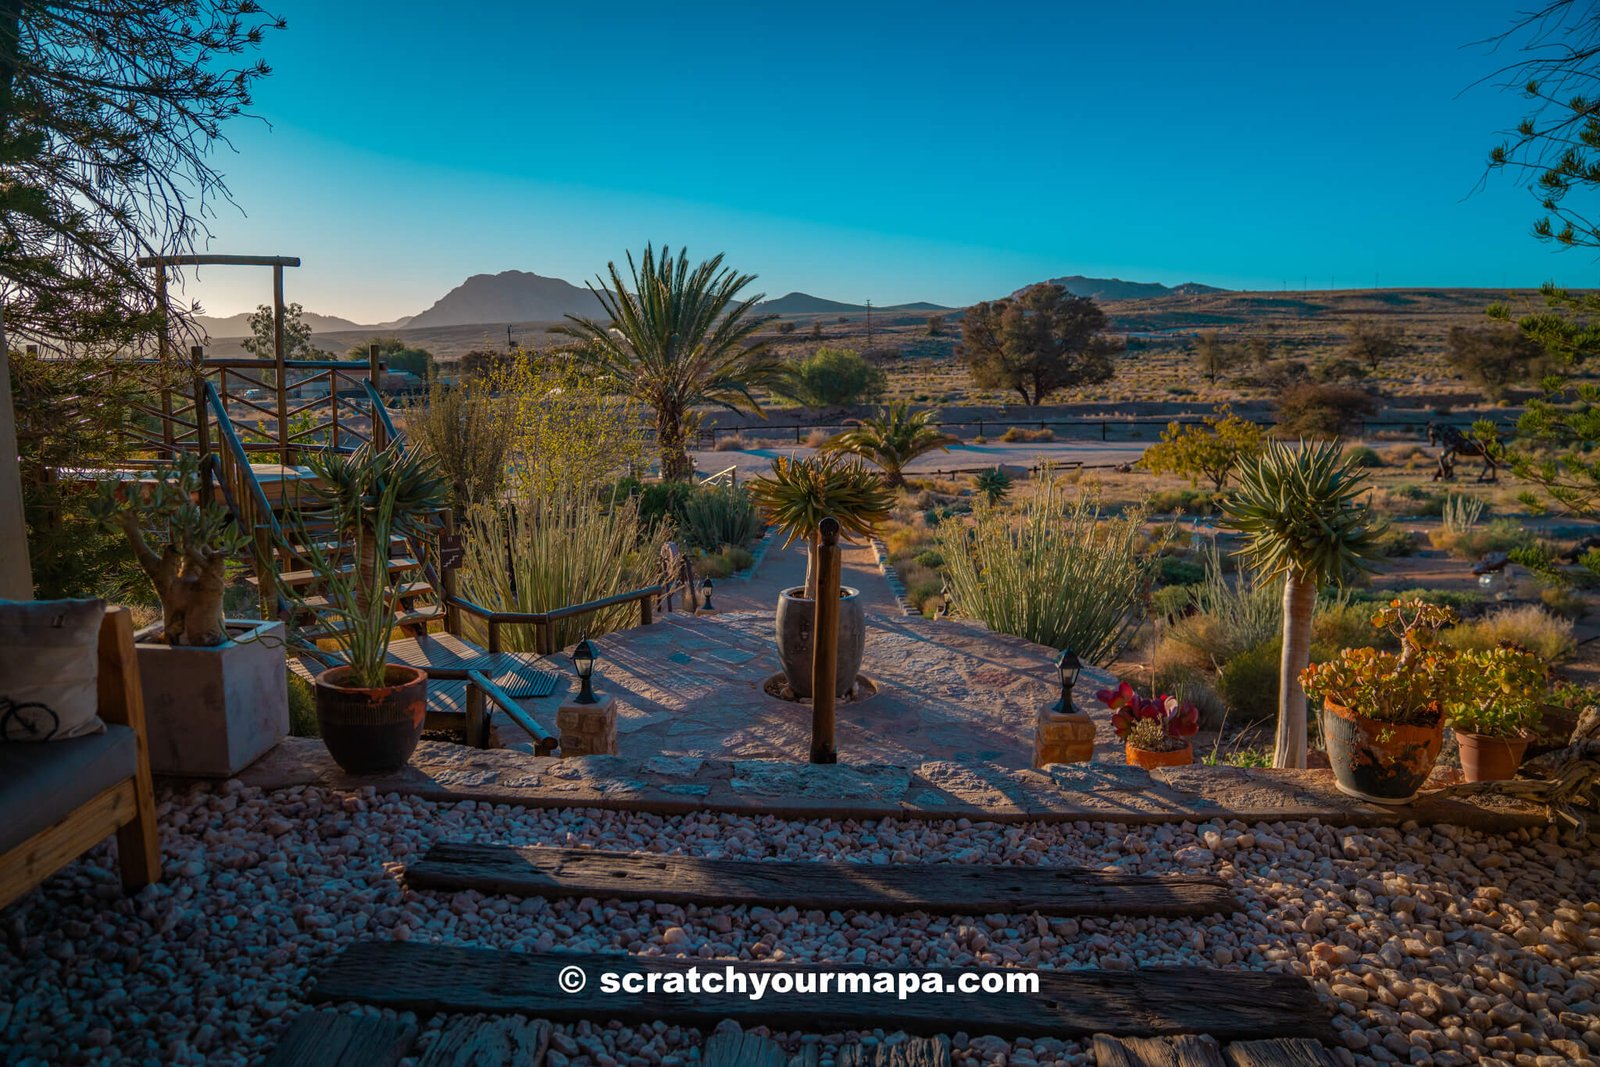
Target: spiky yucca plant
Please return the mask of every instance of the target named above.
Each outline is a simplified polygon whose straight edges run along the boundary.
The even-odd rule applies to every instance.
[[[752,313],[762,294],[739,299],[739,295],[755,278],[723,267],[720,254],[691,269],[685,250],[674,259],[666,246],[659,255],[648,244],[638,265],[628,253],[631,281],[624,279],[614,261],[608,265],[610,280],[590,287],[608,317],[605,321],[569,315],[569,323],[556,329],[578,341],[577,357],[592,369],[627,385],[632,397],[654,409],[662,479],[672,481],[687,481],[694,472],[688,453],[695,405],[707,402],[760,415],[762,411],[751,390],[780,380],[786,372],[782,363],[751,337],[772,319]]]
[[[843,536],[869,536],[889,515],[895,497],[880,474],[837,453],[825,453],[810,458],[776,457],[770,474],[756,477],[749,484],[750,493],[770,523],[786,535],[785,548],[802,537],[809,543],[804,597],[816,599],[818,578],[817,563],[821,540],[820,529],[823,519],[830,516],[839,522]]]
[[[828,450],[856,454],[881,467],[891,487],[905,485],[904,467],[917,457],[936,450],[945,450],[958,439],[940,432],[934,424],[934,412],[930,410],[913,413],[907,401],[897,401],[880,410],[878,416],[850,421],[851,427],[826,441],[823,447]]]
[[[1377,540],[1385,525],[1358,496],[1367,488],[1365,473],[1336,441],[1300,442],[1297,448],[1275,440],[1260,454],[1240,464],[1238,488],[1221,501],[1224,525],[1244,535],[1241,554],[1262,580],[1283,577],[1283,643],[1280,667],[1279,712],[1274,767],[1306,767],[1307,731],[1306,696],[1299,677],[1308,664],[1315,600],[1322,586],[1342,583],[1383,557]]]

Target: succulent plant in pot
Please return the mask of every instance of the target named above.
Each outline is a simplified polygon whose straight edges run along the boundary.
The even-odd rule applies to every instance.
[[[205,494],[203,459],[184,454],[171,466],[136,479],[105,480],[90,510],[105,527],[122,530],[161,603],[162,622],[158,633],[142,636],[137,645],[151,764],[155,772],[186,777],[227,777],[235,774],[288,735],[289,721],[282,623],[272,620],[224,618],[224,600],[229,581],[228,567],[250,544],[250,538],[225,507]]]
[[[1193,760],[1192,746],[1188,739],[1198,731],[1199,717],[1197,707],[1164,694],[1149,698],[1139,695],[1128,682],[1122,682],[1117,689],[1100,690],[1095,697],[1114,711],[1112,723],[1118,738],[1124,741],[1127,763],[1147,769],[1190,764]]]
[[[1513,778],[1529,744],[1541,724],[1542,704],[1548,693],[1548,668],[1537,656],[1526,650],[1510,646],[1459,653],[1456,662],[1456,683],[1446,707],[1447,721],[1457,738],[1464,775],[1468,781],[1502,780]]]
[[[1307,667],[1299,679],[1308,695],[1323,702],[1323,730],[1328,756],[1340,790],[1350,795],[1382,803],[1403,803],[1411,800],[1430,773],[1442,744],[1445,712],[1457,692],[1458,653],[1437,647],[1437,631],[1458,621],[1453,610],[1412,598],[1396,599],[1373,615],[1373,627],[1391,632],[1398,640],[1398,653],[1367,647],[1342,649],[1334,659]]]
[[[777,457],[769,474],[751,480],[750,491],[769,522],[786,536],[784,548],[802,538],[808,545],[806,584],[780,592],[776,620],[778,650],[785,675],[796,697],[810,697],[814,619],[822,520],[830,516],[839,522],[842,535],[867,537],[887,518],[895,497],[881,475],[836,453],[805,458]],[[858,590],[842,586],[839,621],[838,696],[844,696],[854,684],[864,655],[865,621]]]
[[[425,519],[446,505],[446,481],[431,457],[417,450],[394,446],[381,449],[366,445],[352,453],[320,452],[306,460],[316,480],[310,486],[312,502],[293,511],[289,524],[322,591],[317,599],[296,596],[296,605],[316,619],[310,635],[332,643],[339,662],[316,677],[316,700],[321,735],[336,763],[351,773],[378,773],[398,769],[409,760],[424,727],[427,676],[419,669],[387,662],[401,591],[389,564],[390,545],[395,534],[421,533]]]

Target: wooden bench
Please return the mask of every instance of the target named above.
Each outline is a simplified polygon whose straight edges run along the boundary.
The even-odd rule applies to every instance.
[[[0,745],[0,865],[0,908],[12,903],[113,833],[117,835],[119,865],[124,889],[131,893],[160,878],[160,854],[141,688],[130,614],[126,608],[112,607],[103,618],[98,645],[98,714],[107,725],[105,733],[67,740]]]

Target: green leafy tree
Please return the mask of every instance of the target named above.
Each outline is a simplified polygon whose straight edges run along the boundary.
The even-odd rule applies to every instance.
[[[808,407],[830,407],[878,402],[887,387],[887,375],[854,350],[824,346],[808,357],[793,365],[785,379],[772,387],[775,393]]]
[[[755,278],[723,267],[721,253],[691,269],[686,250],[674,258],[665,246],[659,256],[648,244],[638,264],[628,255],[629,278],[625,279],[614,261],[608,265],[610,279],[590,288],[608,316],[607,322],[573,315],[558,331],[575,339],[577,357],[591,368],[609,376],[629,390],[632,397],[653,409],[662,478],[673,481],[687,481],[694,473],[687,446],[695,424],[693,407],[708,403],[761,415],[763,411],[752,391],[781,380],[785,368],[754,335],[772,319],[752,312],[763,295],[739,296]]]
[[[1272,440],[1261,453],[1241,463],[1239,487],[1221,501],[1224,525],[1241,533],[1245,542],[1239,553],[1263,580],[1283,579],[1283,633],[1279,685],[1279,714],[1274,761],[1276,767],[1303,768],[1306,764],[1306,697],[1299,678],[1309,662],[1314,607],[1319,592],[1326,586],[1343,583],[1383,556],[1379,538],[1384,525],[1359,498],[1367,489],[1365,472],[1334,442],[1302,442],[1296,447]]]
[[[1369,319],[1356,319],[1348,325],[1344,354],[1346,358],[1367,367],[1370,372],[1376,373],[1382,365],[1397,363],[1413,352],[1414,348],[1400,325]]]
[[[1511,385],[1538,378],[1546,362],[1543,348],[1525,331],[1508,325],[1492,324],[1483,326],[1452,326],[1448,332],[1446,354],[1453,368],[1492,399],[1500,399]]]
[[[286,359],[315,359],[328,354],[316,348],[312,342],[313,330],[303,319],[304,309],[298,302],[286,305],[284,316],[284,355]],[[258,358],[271,358],[275,356],[275,318],[273,306],[262,304],[248,317],[251,336],[241,341],[241,347],[248,353]]]
[[[1171,422],[1162,433],[1160,441],[1146,450],[1139,464],[1153,473],[1172,472],[1188,478],[1195,484],[1204,477],[1219,492],[1224,488],[1230,476],[1241,462],[1258,454],[1264,446],[1265,434],[1260,426],[1233,413],[1230,406],[1224,405],[1213,415],[1205,416],[1200,425]]]
[[[427,382],[437,376],[437,362],[429,350],[408,344],[395,335],[373,337],[367,342],[353,346],[348,350],[345,359],[363,361],[370,359],[372,345],[377,345],[379,358],[389,371],[410,373]]]
[[[421,450],[431,455],[449,485],[451,506],[464,517],[473,505],[496,502],[505,485],[509,454],[514,438],[507,416],[515,404],[498,404],[484,379],[469,378],[451,387],[434,380],[425,399],[413,403],[406,419],[406,430]]]
[[[938,430],[935,421],[936,411],[912,412],[908,401],[898,401],[879,411],[878,416],[852,421],[852,427],[829,439],[823,446],[826,450],[851,453],[869,460],[881,468],[891,486],[905,485],[904,467],[919,456],[938,450],[947,450],[957,439]]]
[[[1236,355],[1233,347],[1223,341],[1215,331],[1203,331],[1195,335],[1193,350],[1198,369],[1214,385],[1219,375],[1236,363]]]
[[[1058,389],[1106,382],[1115,374],[1111,356],[1120,348],[1104,335],[1109,319],[1092,298],[1073,296],[1061,285],[1047,282],[1030,286],[1014,296],[973,305],[964,317],[958,357],[981,388],[1002,388],[1019,393],[1024,404],[1037,405]]]

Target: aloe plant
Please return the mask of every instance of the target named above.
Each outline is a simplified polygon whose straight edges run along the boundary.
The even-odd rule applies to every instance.
[[[1383,557],[1378,537],[1386,527],[1358,497],[1366,490],[1366,474],[1336,442],[1300,442],[1297,447],[1273,440],[1262,453],[1240,463],[1238,488],[1222,500],[1223,525],[1244,535],[1241,554],[1263,580],[1283,577],[1283,645],[1280,663],[1279,714],[1274,757],[1275,767],[1306,767],[1307,735],[1306,695],[1299,678],[1308,665],[1315,600],[1322,586],[1342,583]]]
[[[850,453],[867,459],[882,468],[890,486],[905,485],[904,467],[917,457],[936,450],[946,450],[957,438],[939,431],[934,424],[934,411],[912,412],[908,401],[897,401],[882,409],[877,416],[851,421],[851,427],[826,441],[823,447],[828,450]]]
[[[831,516],[839,522],[843,536],[869,536],[888,517],[895,498],[881,475],[837,453],[826,453],[804,459],[780,456],[774,459],[770,474],[756,477],[749,484],[750,492],[770,523],[786,535],[785,548],[802,537],[809,544],[804,597],[816,599],[818,578],[817,565],[823,519]]]

